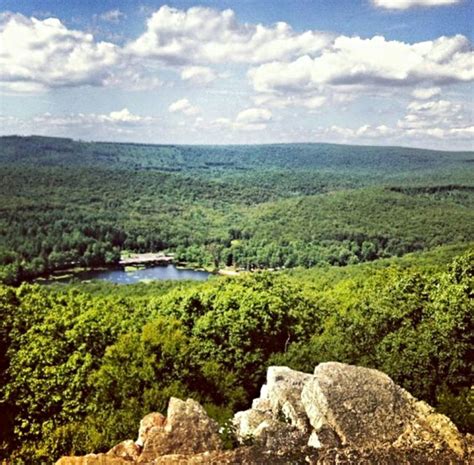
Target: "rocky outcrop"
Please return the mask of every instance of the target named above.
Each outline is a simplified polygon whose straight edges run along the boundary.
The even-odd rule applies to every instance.
[[[220,437],[218,424],[208,416],[200,404],[191,399],[185,401],[175,398],[171,398],[169,403],[166,421],[162,426],[155,426],[150,429],[143,447],[143,451],[139,458],[138,463],[150,463],[157,457],[173,454],[192,455],[222,449],[222,442]]]
[[[170,400],[166,418],[158,413],[147,415],[141,422],[137,441],[124,441],[113,448],[106,454],[62,458],[56,465],[96,465],[221,464],[271,464],[305,463],[317,465],[346,464],[458,464],[471,463],[473,456],[467,440],[447,417],[436,412],[426,403],[418,401],[384,374],[376,370],[331,362],[318,365],[313,375],[294,371],[285,367],[269,367],[267,381],[261,390],[260,397],[254,400],[251,409],[236,413],[232,421],[236,436],[242,445],[232,450],[224,450],[217,423],[209,417],[198,403],[190,399],[184,401],[174,398]]]
[[[462,456],[465,447],[463,437],[446,416],[438,414],[424,402],[419,402],[406,391],[398,386],[386,375],[376,370],[336,363],[324,363],[316,367],[313,377],[305,386],[301,394],[301,399],[313,429],[312,443],[320,447],[351,446],[360,448],[394,444],[398,447],[409,447],[423,443],[437,445]]]

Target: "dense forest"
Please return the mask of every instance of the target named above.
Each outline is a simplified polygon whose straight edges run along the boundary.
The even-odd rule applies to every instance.
[[[332,360],[379,368],[415,395],[448,415],[462,431],[474,432],[473,359],[474,235],[474,152],[445,152],[395,147],[363,147],[316,144],[241,146],[170,146],[85,142],[54,138],[13,136],[0,138],[0,414],[0,456],[20,465],[38,465],[64,455],[101,451],[134,434],[141,416],[151,411],[163,411],[170,396],[195,398],[225,427],[233,412],[248,407],[272,363],[310,372],[318,363]],[[178,262],[215,269],[231,266],[242,271],[237,277],[212,277],[206,282],[161,282],[118,285],[102,282],[77,282],[42,285],[32,282],[41,275],[74,267],[114,266],[126,252],[173,252]]]
[[[124,286],[102,283],[59,284],[48,286],[24,284],[17,288],[0,285],[0,377],[4,381],[0,389],[0,455],[20,464],[38,464],[61,455],[104,450],[124,438],[133,436],[140,417],[151,411],[164,411],[169,396],[191,397],[202,402],[208,412],[223,424],[233,411],[247,407],[264,379],[266,367],[271,364],[281,364],[310,372],[318,362],[336,360],[381,369],[416,396],[427,401],[449,415],[463,431],[474,431],[471,360],[474,334],[472,305],[474,272],[474,255],[468,246],[457,246],[364,264],[273,272],[246,273],[234,278],[213,278],[204,283],[190,282],[142,284]]]
[[[474,235],[473,152],[452,153],[393,147],[364,147],[323,144],[304,144],[245,146],[168,146],[79,142],[67,139],[11,136],[0,138],[0,169],[3,175],[0,190],[0,282],[16,284],[47,272],[77,266],[93,267],[116,264],[122,251],[165,251],[175,253],[178,260],[195,266],[217,268],[225,266],[247,269],[354,264],[431,248],[439,245],[469,242]]]

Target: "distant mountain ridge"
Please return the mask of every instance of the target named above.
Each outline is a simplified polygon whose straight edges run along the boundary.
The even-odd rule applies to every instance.
[[[173,169],[185,172],[189,170],[202,172],[250,169],[289,169],[306,170],[310,169],[327,170],[342,169],[379,173],[389,168],[394,172],[404,172],[411,169],[444,168],[442,167],[461,168],[474,158],[474,152],[451,152],[414,148],[378,146],[359,146],[316,143],[205,146],[199,145],[173,145],[74,141],[73,139],[38,136],[2,136],[0,140],[0,164],[18,162],[32,164],[40,162],[49,166],[67,165],[82,166],[97,165],[120,168],[134,168]]]

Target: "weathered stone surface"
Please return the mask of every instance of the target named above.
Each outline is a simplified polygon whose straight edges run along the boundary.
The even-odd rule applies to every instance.
[[[205,411],[200,404],[191,399],[185,401],[175,398],[171,398],[169,404],[167,414],[167,419],[164,427],[154,427],[150,429],[141,455],[139,459],[139,463],[146,463],[160,456],[174,454],[197,454],[209,451],[218,450],[222,448],[222,442],[218,433],[219,428],[217,422],[208,417]]]
[[[135,463],[123,458],[110,456],[105,454],[90,454],[85,456],[79,457],[63,457],[56,462],[56,465],[130,465],[133,463]]]
[[[251,409],[242,412],[238,412],[234,417],[233,421],[236,428],[236,433],[239,440],[244,441],[249,437],[253,437],[257,438],[260,436],[256,432],[260,424],[271,419],[276,420],[282,423],[282,428],[287,424],[292,425],[302,432],[309,434],[310,425],[303,405],[301,401],[301,392],[307,380],[313,377],[309,374],[303,373],[292,370],[286,367],[269,367],[267,374],[267,383],[261,387],[260,397],[253,400]]]
[[[233,422],[235,426],[235,432],[237,437],[239,441],[244,442],[249,439],[256,437],[256,431],[259,426],[267,420],[272,420],[272,416],[269,412],[253,409],[247,410],[236,413],[233,419]]]
[[[241,447],[237,449],[229,451],[218,451],[210,452],[194,455],[169,455],[157,458],[152,465],[248,465],[275,465],[304,464],[306,456],[299,451],[295,454],[285,455],[280,455],[271,452],[259,447],[251,446],[253,447]]]
[[[130,460],[137,460],[141,452],[141,447],[132,440],[125,440],[115,446],[107,452],[107,455],[117,457],[119,457]]]
[[[262,449],[281,456],[294,453],[295,451],[304,449],[308,439],[307,434],[301,431],[296,427],[290,424],[286,424],[274,419],[272,420],[266,420],[257,427],[254,432],[254,437],[257,445]]]
[[[345,447],[341,448],[325,449],[319,450],[317,454],[310,454],[305,462],[312,465],[414,465],[467,465],[472,462],[466,461],[451,453],[430,450],[421,448],[417,449],[401,449],[390,446],[380,448],[365,448],[367,449]]]
[[[267,374],[267,386],[264,399],[268,399],[270,404],[272,413],[278,417],[281,417],[300,430],[306,432],[309,430],[309,425],[308,420],[301,398],[301,393],[307,381],[313,377],[311,375],[293,370],[286,367],[269,367]]]
[[[140,421],[138,437],[135,443],[142,448],[148,436],[149,431],[154,427],[160,427],[164,426],[166,421],[166,417],[160,413],[155,412],[148,414]]]
[[[311,424],[317,433],[328,428],[334,432],[343,445],[350,445],[362,447],[371,444],[378,444],[391,443],[397,439],[404,430],[404,423],[407,418],[406,411],[407,401],[405,392],[400,388],[387,376],[379,371],[332,362],[319,364],[315,369],[314,376],[306,384],[302,392],[302,401]],[[335,444],[326,444],[332,448]]]
[[[311,437],[311,444],[329,448],[338,447],[338,440],[344,446],[350,446],[356,448],[382,448],[390,446],[400,449],[432,449],[432,451],[446,451],[460,457],[465,457],[467,453],[466,441],[448,418],[435,412],[430,406],[413,398],[409,393],[397,385],[386,375],[376,370],[331,362],[321,364],[316,367],[313,377],[306,384],[302,392],[302,401],[314,431]]]
[[[395,446],[409,448],[419,447],[422,444],[431,444],[436,450],[449,450],[462,457],[466,455],[468,451],[468,444],[466,438],[463,437],[449,418],[444,415],[438,413],[430,406],[426,403],[415,399],[407,392],[407,396],[413,410],[411,418],[405,424],[405,428],[403,433],[394,444]]]

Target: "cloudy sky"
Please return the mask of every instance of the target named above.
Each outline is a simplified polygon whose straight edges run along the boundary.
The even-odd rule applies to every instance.
[[[238,0],[190,1],[2,0],[0,19],[0,134],[40,134],[99,140],[169,143],[213,143],[320,142],[413,146],[448,149],[473,149],[473,88],[474,72],[472,19],[474,15],[473,0]]]

